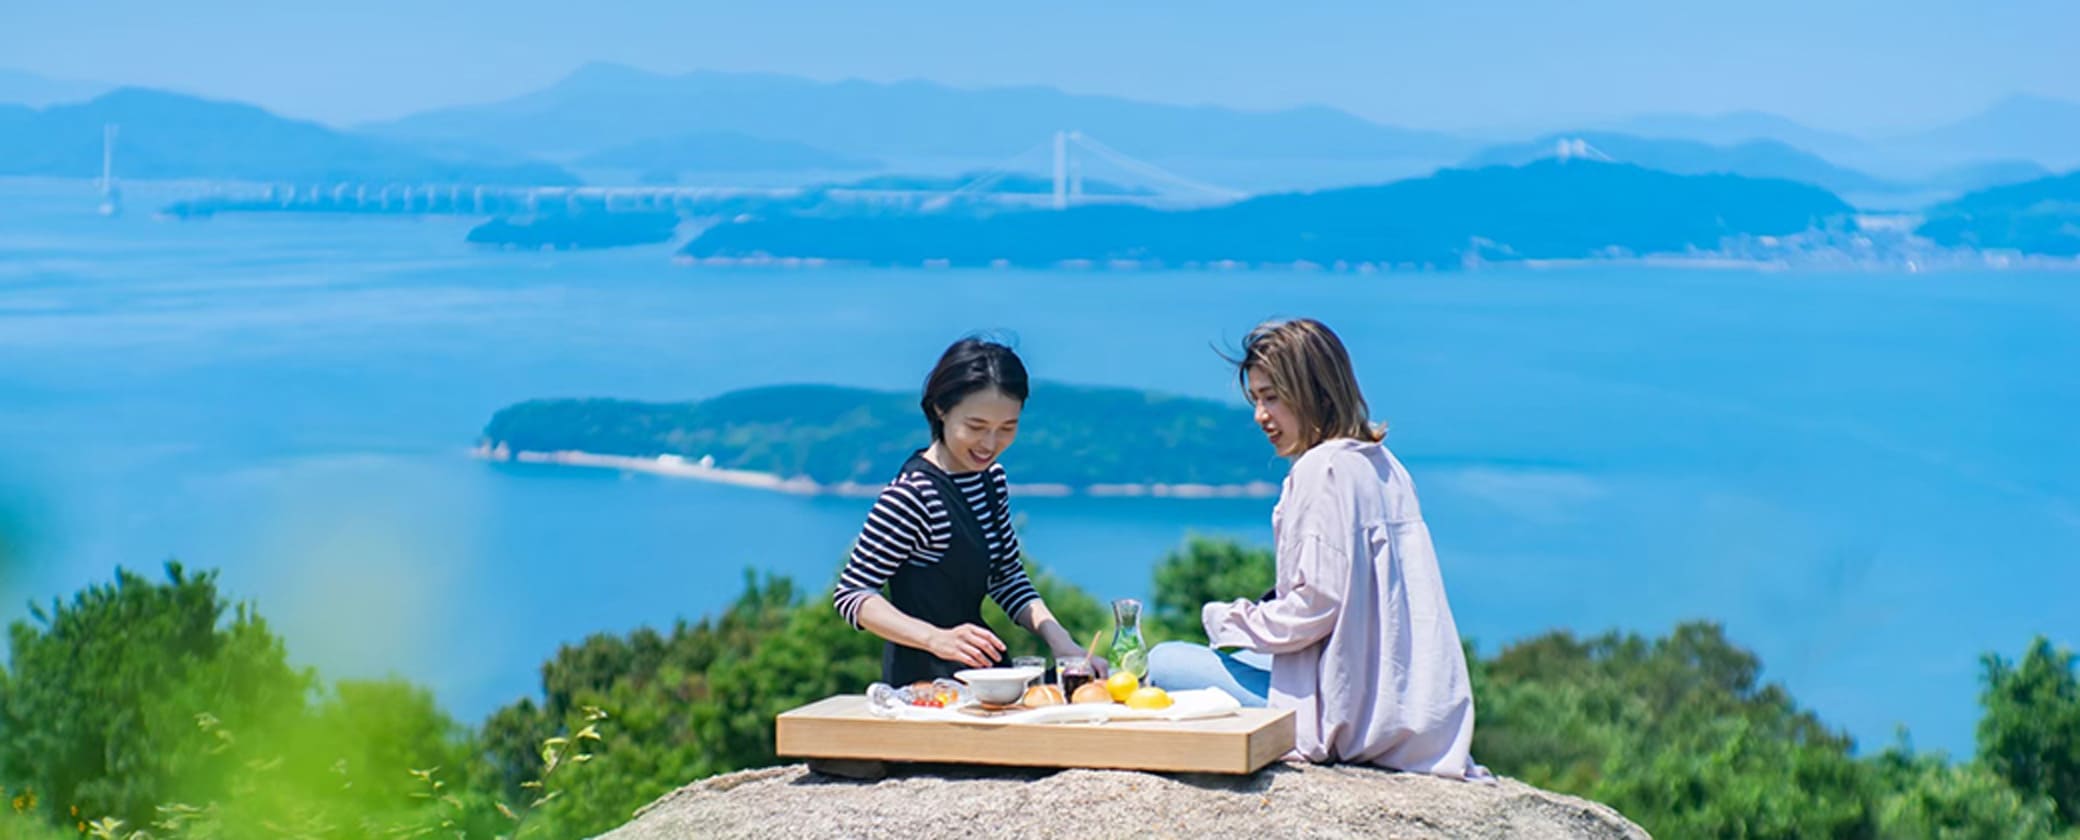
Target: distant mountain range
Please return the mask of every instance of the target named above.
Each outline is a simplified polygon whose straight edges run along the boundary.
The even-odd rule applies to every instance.
[[[0,105],[0,174],[84,177],[100,174],[104,125],[119,125],[115,159],[119,178],[204,178],[314,182],[348,181],[565,185],[578,183],[578,178],[557,166],[539,163],[470,163],[437,158],[391,142],[346,133],[314,123],[281,117],[253,106],[138,88],[121,88],[82,103],[35,108]]]
[[[1810,183],[1841,194],[1892,191],[1897,185],[1862,172],[1835,165],[1825,159],[1776,140],[1747,140],[1725,145],[1694,140],[1653,138],[1610,132],[1577,132],[1547,135],[1527,142],[1490,147],[1461,164],[1468,169],[1498,165],[1517,166],[1546,158],[1576,156],[1599,160],[1630,163],[1647,168],[1678,174],[1730,173],[1755,178],[1773,178]]]
[[[1745,140],[1724,145],[1696,140],[1647,137],[1613,132],[1586,131],[1550,134],[1530,141],[1490,147],[1468,159],[1461,166],[1520,165],[1541,159],[1574,156],[1627,163],[1678,174],[1726,173],[1758,178],[1774,178],[1809,183],[1840,194],[1858,196],[1918,192],[1960,192],[2027,180],[2049,174],[2042,166],[2026,161],[2002,161],[1958,167],[1916,180],[1888,179],[1833,163],[1826,159],[1778,140]]]
[[[989,215],[941,214],[844,218],[763,217],[711,227],[688,244],[683,253],[694,258],[803,257],[885,264],[1052,265],[1068,261],[1138,261],[1173,265],[1230,261],[1248,264],[1296,262],[1455,266],[1469,259],[1559,259],[1716,249],[1725,237],[1795,234],[1851,213],[1853,208],[1832,193],[1806,184],[1728,175],[1674,175],[1632,165],[1579,161],[1538,161],[1525,166],[1443,171],[1433,176],[1376,186],[1260,197],[1225,206],[1191,211],[1162,211],[1138,207],[1089,207],[1057,212],[1017,212]]]
[[[1757,111],[1739,111],[1712,115],[1676,114],[1646,114],[1592,124],[1591,129],[1646,138],[1675,139],[1724,146],[1738,145],[1756,141],[1773,141],[1833,160],[1857,160],[1871,154],[1868,142],[1852,135],[1812,128],[1785,117]]]
[[[24,71],[0,67],[0,106],[11,105],[38,107],[56,103],[83,101],[108,91],[112,86],[98,82],[56,79]]]
[[[1713,115],[1650,114],[1591,124],[1592,129],[1649,138],[1678,139],[1730,146],[1757,140],[1773,140],[1839,163],[1927,180],[1940,170],[1955,170],[1977,161],[2028,161],[2054,170],[2080,166],[2080,103],[2032,96],[2012,96],[1958,121],[1928,129],[1881,137],[1865,138],[1813,128],[1777,115],[1750,111]]]
[[[1901,153],[1928,160],[2022,159],[2060,170],[2080,166],[2080,103],[2030,96],[2010,97],[1969,118],[1941,127],[1892,140]]]
[[[601,150],[661,138],[717,132],[816,147],[841,155],[887,159],[931,157],[1003,159],[1041,144],[1057,129],[1080,130],[1138,158],[1282,161],[1392,159],[1441,165],[1477,154],[1469,163],[1525,162],[1527,150],[1482,152],[1479,142],[1445,133],[1385,126],[1323,106],[1264,112],[1140,102],[1114,97],[1078,95],[1040,87],[963,89],[927,82],[822,82],[780,75],[704,72],[665,76],[614,64],[591,64],[546,89],[503,102],[438,110],[367,128],[400,139],[466,144],[561,160],[582,159]],[[2080,104],[2018,96],[1944,128],[1874,140],[1810,127],[1778,115],[1749,111],[1712,115],[1651,114],[1590,124],[1587,132],[1610,139],[1629,136],[1637,154],[1612,155],[1680,173],[1723,171],[1766,177],[1792,177],[1848,194],[1954,192],[2028,176],[2027,165],[2060,167],[2080,161]],[[1645,147],[1648,140],[1684,141],[1722,148]]]
[[[2021,160],[1995,160],[1986,162],[1961,165],[1938,171],[1924,178],[1920,185],[1931,190],[1964,192],[2023,182],[2045,177],[2053,174],[2051,170],[2033,161]]]
[[[1943,245],[1981,249],[2002,249],[2053,256],[2080,257],[2080,169],[2070,173],[1974,192],[1929,209],[1928,218],[1916,232]]]
[[[701,172],[780,172],[869,170],[881,168],[883,163],[870,157],[846,155],[803,143],[763,139],[731,131],[716,131],[636,141],[591,153],[572,161],[575,166],[678,173]]]
[[[0,70],[0,103],[85,99],[41,108],[0,104],[0,174],[89,176],[98,170],[100,124],[121,123],[117,168],[124,177],[209,177],[258,179],[571,184],[579,178],[543,159],[649,183],[672,183],[687,173],[785,172],[806,174],[895,169],[944,175],[1025,152],[1023,171],[1045,170],[1048,138],[1058,129],[1074,129],[1135,157],[1181,164],[1189,159],[1231,173],[1247,171],[1258,186],[1375,180],[1384,172],[1424,172],[1443,165],[1521,164],[1547,156],[1561,139],[1580,139],[1608,157],[1678,174],[1723,173],[1804,181],[1853,198],[1887,196],[1879,206],[1907,207],[2080,164],[2080,103],[2017,96],[1942,128],[1873,140],[1813,128],[1779,116],[1751,111],[1706,116],[1654,114],[1588,124],[1584,129],[1486,148],[1463,137],[1382,125],[1323,106],[1261,111],[1151,103],[1032,87],[965,89],[927,82],[824,82],[780,75],[703,72],[667,76],[612,64],[590,64],[543,90],[501,102],[441,109],[351,131],[275,115],[252,106],[135,88],[105,92],[102,85]],[[1101,175],[1133,188],[1153,182],[1121,179],[1109,169]]]
[[[498,103],[442,109],[364,128],[394,139],[460,141],[557,159],[570,159],[639,141],[718,131],[811,145],[850,155],[1006,158],[1046,142],[1056,130],[1079,130],[1137,157],[1192,156],[1251,158],[1405,158],[1451,160],[1473,150],[1472,142],[1440,133],[1383,126],[1332,108],[1306,107],[1264,112],[1140,102],[1116,97],[1071,94],[1044,87],[965,89],[929,82],[824,82],[771,74],[700,72],[669,76],[611,64],[589,64],[545,90]]]

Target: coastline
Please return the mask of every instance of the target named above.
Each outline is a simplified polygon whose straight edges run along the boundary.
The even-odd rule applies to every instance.
[[[677,252],[671,263],[690,268],[793,269],[873,268],[935,270],[1118,271],[1317,272],[1366,275],[1481,271],[1517,267],[1533,270],[1561,270],[1612,266],[1682,269],[1706,271],[1752,271],[1839,270],[1916,273],[1952,270],[2080,270],[2080,258],[2012,252],[1934,249],[1884,257],[1832,252],[1756,254],[1706,253],[1648,253],[1643,255],[1493,260],[1453,264],[1364,261],[1336,261],[1328,263],[1300,260],[1287,262],[1226,260],[1170,262],[1153,259],[1066,259],[1047,264],[1017,264],[1002,258],[983,264],[955,264],[943,258],[900,262],[758,254],[750,256],[693,256]]]
[[[551,452],[515,451],[501,444],[481,443],[470,450],[471,457],[486,461],[578,467],[643,473],[796,495],[870,498],[879,494],[884,484],[846,481],[824,484],[804,476],[785,477],[772,473],[716,467],[710,457],[694,460],[671,454],[647,457],[603,454],[572,450]],[[1010,492],[1025,497],[1098,497],[1204,499],[1271,498],[1277,496],[1280,486],[1267,481],[1239,484],[1097,483],[1079,486],[1057,483],[1011,483]]]

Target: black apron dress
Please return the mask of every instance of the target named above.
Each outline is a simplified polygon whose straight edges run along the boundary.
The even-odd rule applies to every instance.
[[[939,628],[949,629],[965,623],[984,627],[981,610],[994,564],[986,534],[964,494],[941,468],[924,459],[921,452],[911,456],[903,470],[923,473],[933,483],[951,525],[948,546],[937,563],[923,564],[908,561],[887,581],[889,602],[904,613]],[[883,648],[883,681],[898,687],[922,680],[948,677],[970,666],[936,657],[927,651],[887,642]],[[995,511],[1002,502],[995,483],[985,478],[983,484],[988,510]]]

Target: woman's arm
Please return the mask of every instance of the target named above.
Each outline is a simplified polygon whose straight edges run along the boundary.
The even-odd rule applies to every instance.
[[[1038,636],[1048,647],[1055,658],[1084,656],[1089,654],[1056,619],[1042,601],[1037,599],[1031,602],[1017,622],[1022,627]]]
[[[864,604],[871,597],[878,597],[883,586],[924,544],[929,525],[925,507],[912,490],[898,483],[893,483],[882,491],[869,512],[833,591],[833,605],[850,625],[864,629],[860,614]]]
[[[1306,455],[1295,462],[1283,505],[1290,505],[1294,515],[1284,525],[1277,550],[1280,585],[1267,600],[1207,603],[1202,609],[1202,621],[1212,646],[1237,646],[1274,654],[1300,651],[1326,638],[1334,628],[1347,594],[1353,562],[1365,562],[1362,545],[1355,545],[1351,524],[1354,499],[1348,476],[1339,477],[1334,452],[1321,461]]]
[[[1347,579],[1348,558],[1316,539],[1307,539],[1302,548],[1302,570],[1299,583],[1284,594],[1263,602],[1240,599],[1227,603],[1215,602],[1204,605],[1201,617],[1211,645],[1218,647],[1241,647],[1273,654],[1300,651],[1327,637],[1335,625],[1344,596],[1342,580]],[[1340,568],[1347,573],[1340,575],[1331,570]]]
[[[860,626],[893,643],[926,651],[939,658],[978,668],[988,667],[999,660],[1006,648],[1004,643],[988,629],[972,624],[962,624],[953,628],[940,628],[904,613],[877,592],[868,596],[858,605],[858,617]]]
[[[940,628],[902,612],[879,593],[882,587],[924,542],[930,525],[921,499],[909,488],[898,482],[883,490],[868,515],[833,594],[833,606],[853,627],[869,630],[889,642],[926,651],[939,658],[982,668],[999,659],[1005,644],[987,629],[967,623],[954,628]]]
[[[1022,549],[1009,512],[1008,491],[1002,471],[998,469],[992,477],[1000,501],[993,513],[995,531],[1002,536],[1002,544],[994,557],[989,587],[990,596],[1015,623],[1039,637],[1056,658],[1090,657],[1088,653],[1059,622],[1043,602],[1024,568]],[[1103,660],[1091,658],[1101,676],[1106,668]]]

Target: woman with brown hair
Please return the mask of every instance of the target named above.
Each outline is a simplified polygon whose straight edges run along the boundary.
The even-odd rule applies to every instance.
[[[1215,686],[1296,714],[1296,757],[1310,761],[1363,763],[1454,778],[1487,776],[1468,756],[1475,718],[1467,667],[1437,562],[1408,472],[1383,444],[1384,428],[1372,425],[1346,350],[1335,334],[1316,320],[1266,322],[1250,332],[1235,363],[1257,423],[1278,454],[1293,461],[1273,515],[1277,587],[1261,600],[1206,603],[1201,615],[1210,643],[1269,655],[1268,673],[1247,657],[1176,642],[1152,650],[1149,669],[1154,683],[1171,690]]]

